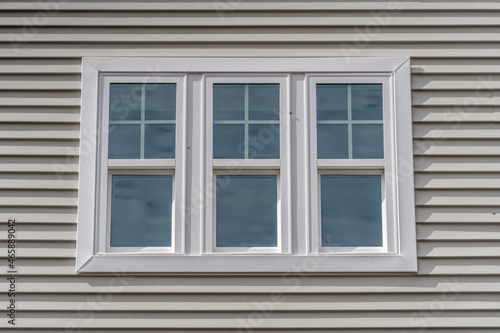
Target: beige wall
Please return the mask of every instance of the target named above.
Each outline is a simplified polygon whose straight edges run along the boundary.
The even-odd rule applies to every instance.
[[[148,327],[157,332],[185,328],[193,332],[212,327],[216,332],[233,331],[243,323],[254,325],[256,330],[279,332],[308,327],[320,329],[343,328],[337,332],[396,332],[500,332],[500,139],[500,30],[500,2],[425,1],[397,2],[201,1],[145,2],[131,1],[73,1],[48,6],[45,1],[4,1],[0,3],[0,211],[2,248],[6,249],[6,218],[18,218],[18,305],[17,332],[38,332],[37,328],[48,328],[47,333],[77,326],[96,332],[122,332],[122,328]],[[78,275],[74,274],[76,225],[81,62],[82,56],[162,56],[411,56],[419,274],[329,274],[292,279],[274,275],[200,276],[178,276],[166,275],[134,276]],[[2,304],[6,304],[7,282],[0,282]],[[0,330],[9,330],[4,314]],[[281,295],[280,302],[272,303],[273,294]],[[1,250],[1,259],[6,263],[6,250]],[[2,277],[7,267],[2,264]]]

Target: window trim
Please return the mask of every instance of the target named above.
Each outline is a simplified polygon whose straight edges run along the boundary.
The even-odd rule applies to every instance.
[[[76,272],[145,272],[199,273],[215,272],[238,273],[247,272],[280,273],[296,270],[311,273],[332,272],[417,272],[413,171],[410,66],[409,58],[82,58],[82,91],[80,161]],[[308,163],[292,160],[290,177],[297,180],[290,183],[294,196],[290,204],[294,209],[291,216],[292,248],[293,255],[202,255],[203,235],[200,231],[203,221],[203,207],[206,195],[203,171],[203,161],[201,149],[204,137],[200,130],[205,126],[202,112],[202,119],[194,119],[193,113],[203,109],[203,76],[210,74],[232,73],[259,74],[290,74],[290,122],[291,150],[293,154],[306,156],[308,135],[303,122],[308,120],[308,108],[304,73],[313,74],[329,73],[354,75],[385,74],[393,78],[392,96],[396,110],[395,125],[395,147],[397,166],[394,172],[398,185],[397,189],[399,232],[399,247],[395,254],[319,255],[308,254],[308,241],[297,240],[297,235],[302,232],[309,233],[311,202],[307,199],[310,191],[309,168]],[[187,120],[195,127],[183,129],[187,136],[183,149],[191,149],[183,184],[186,189],[186,179],[193,197],[197,188],[202,192],[199,198],[188,197],[186,204],[189,223],[185,224],[186,240],[185,255],[106,255],[95,253],[95,221],[97,180],[97,151],[96,147],[98,128],[97,110],[99,105],[99,81],[101,73],[159,75],[170,73],[176,75],[187,75],[184,97]]]

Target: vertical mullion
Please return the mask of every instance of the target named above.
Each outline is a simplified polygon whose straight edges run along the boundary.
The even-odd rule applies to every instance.
[[[348,126],[348,158],[351,159],[353,158],[353,153],[352,132],[352,102],[351,85],[347,85],[347,96]]]
[[[140,123],[141,128],[140,131],[141,135],[140,142],[140,159],[144,159],[145,141],[145,91],[146,85],[142,83],[141,92],[141,125]]]
[[[249,158],[249,85],[247,85],[249,84],[245,85],[244,102],[244,158],[247,159]]]

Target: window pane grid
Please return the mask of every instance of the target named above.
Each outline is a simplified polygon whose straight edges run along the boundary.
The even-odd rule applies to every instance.
[[[332,84],[318,84],[316,87],[317,94],[316,107],[317,114],[316,118],[318,141],[318,158],[323,159],[346,159],[379,158],[383,157],[383,147],[379,146],[384,143],[379,141],[383,123],[383,119],[379,118],[375,111],[368,109],[371,115],[363,114],[360,117],[360,105],[365,108],[369,108],[377,105],[373,100],[373,94],[366,94],[366,87],[376,87],[379,85],[351,84],[344,85]],[[325,94],[326,87],[340,87],[335,89],[343,88],[343,93],[339,96],[335,95],[332,100],[331,94]],[[344,117],[340,114],[333,115],[333,112],[338,112],[339,105],[345,109]],[[330,112],[329,116],[324,114],[325,111]],[[330,119],[333,117],[339,117],[342,119]],[[322,112],[320,115],[320,99]],[[325,96],[329,97],[325,103]],[[320,97],[319,89],[322,89]],[[375,120],[370,118],[375,116]]]
[[[165,127],[161,128],[160,125],[176,125],[176,119],[146,119],[151,118],[151,114],[148,116],[148,109],[152,114],[151,107],[152,101],[156,97],[161,96],[171,98],[173,97],[161,90],[160,95],[152,96],[150,91],[154,91],[156,85],[132,83],[137,86],[136,95],[137,101],[140,108],[139,115],[136,119],[109,119],[110,133],[110,139],[113,132],[114,134],[115,142],[122,142],[122,146],[127,152],[126,157],[124,152],[119,156],[109,156],[109,158],[147,159],[154,158],[164,158],[166,157],[155,156],[155,148],[162,147],[166,144],[165,137],[161,138],[158,137],[168,131]],[[127,127],[131,128],[135,127],[137,132],[137,136],[129,135],[117,140],[116,133],[120,133],[120,130]],[[118,100],[123,100],[125,104],[130,103],[130,98],[125,98],[119,95]],[[123,145],[123,140],[131,140],[129,145]],[[160,84],[160,86],[172,86],[171,82],[166,84]],[[135,152],[130,148],[135,146]],[[134,96],[133,89],[130,95]],[[121,83],[116,83],[116,85],[124,85]],[[148,97],[148,91],[150,92]],[[164,107],[168,107],[163,104]]]
[[[253,125],[280,125],[280,120],[278,119],[259,120],[255,119],[251,119],[251,95],[251,87],[261,85],[259,84],[239,84],[237,85],[243,87],[243,104],[242,102],[243,119],[219,120],[213,120],[213,125],[226,125],[229,127],[222,127],[226,128],[230,131],[230,126],[238,125],[243,127],[243,134],[240,138],[242,143],[243,152],[240,158],[247,159],[254,159],[255,157],[251,155],[252,142],[252,131],[256,131],[256,127],[250,127]],[[233,126],[232,131],[237,130]],[[222,158],[220,157],[215,157],[215,153],[213,158]],[[259,153],[263,153],[260,150]]]

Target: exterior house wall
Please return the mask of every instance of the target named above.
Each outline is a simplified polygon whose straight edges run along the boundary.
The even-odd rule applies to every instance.
[[[330,1],[148,1],[5,1],[0,4],[0,213],[2,249],[7,249],[7,219],[17,218],[17,332],[62,331],[122,332],[146,327],[151,331],[181,330],[194,333],[207,328],[221,333],[247,326],[256,331],[328,331],[334,327],[343,332],[496,332],[500,329],[500,127],[499,95],[500,83],[500,2],[393,1],[338,2]],[[418,248],[418,274],[312,274],[307,276],[243,274],[182,275],[176,274],[75,274],[75,264],[81,73],[81,58],[85,56],[168,57],[387,57],[394,56],[411,57],[416,211]],[[7,265],[2,265],[2,290],[8,290]],[[4,305],[0,330],[10,331]],[[6,250],[2,250],[0,259],[7,263]],[[2,292],[2,304],[7,304],[7,295]]]

